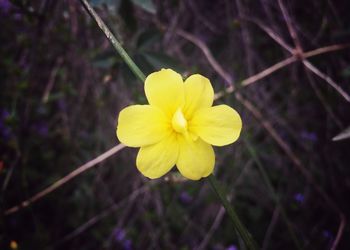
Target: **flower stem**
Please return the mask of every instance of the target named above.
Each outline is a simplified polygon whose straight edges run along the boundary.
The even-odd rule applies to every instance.
[[[90,15],[96,22],[107,38],[112,44],[124,61],[138,78],[139,78],[143,83],[146,77],[140,69],[135,63],[124,49],[120,43],[115,37],[108,27],[94,10],[87,0],[80,0],[86,10]]]
[[[246,245],[249,250],[253,250],[258,249],[257,245],[251,235],[245,227],[241,222],[236,212],[227,199],[224,194],[224,192],[221,188],[216,178],[212,173],[208,178],[210,184],[219,198],[226,211],[234,225],[235,229],[236,229]]]

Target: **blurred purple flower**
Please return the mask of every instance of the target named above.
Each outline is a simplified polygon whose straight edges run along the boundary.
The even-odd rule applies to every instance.
[[[132,248],[132,241],[129,239],[127,239],[125,230],[121,228],[116,228],[113,233],[113,236],[116,242],[118,242],[122,245],[124,250],[131,250]]]
[[[317,142],[318,138],[316,133],[312,132],[304,131],[302,131],[300,135],[303,139],[313,142]]]
[[[0,119],[3,120],[7,119],[10,115],[10,113],[6,110],[2,110],[1,112]]]
[[[324,238],[333,239],[333,234],[328,230],[324,230],[322,233],[322,234]]]
[[[186,204],[190,203],[193,199],[193,197],[186,192],[184,191],[182,192],[181,193],[179,197],[180,201]]]
[[[66,102],[62,99],[60,99],[57,104],[58,104],[58,106],[59,110],[64,111],[66,110]]]
[[[79,134],[79,136],[82,140],[86,140],[90,138],[90,135],[85,131],[79,131],[78,136]]]
[[[43,122],[40,122],[35,124],[34,123],[33,128],[37,134],[43,137],[46,137],[48,135],[49,131],[47,124]]]
[[[0,0],[0,11],[4,13],[8,13],[8,12],[12,7],[12,5],[10,1],[8,0]]]
[[[303,194],[299,193],[298,193],[294,195],[294,200],[299,203],[303,203],[305,198]]]
[[[6,110],[1,110],[0,117],[0,134],[3,139],[6,140],[10,139],[10,138],[12,134],[11,128],[6,124],[6,122],[9,118],[11,116],[9,112]]]
[[[114,238],[116,241],[120,241],[119,242],[124,240],[126,236],[126,234],[124,230],[120,228],[116,228],[118,229],[115,229],[114,234]]]
[[[6,126],[1,120],[0,122],[0,130],[1,138],[2,136],[4,140],[6,140],[10,139],[11,135],[12,135],[11,130],[10,128],[6,127]]]
[[[131,250],[132,248],[132,244],[131,240],[128,239],[123,241],[123,246],[125,250]]]
[[[233,244],[229,246],[225,249],[228,250],[238,250],[237,246]]]
[[[14,20],[17,20],[18,21],[22,19],[22,14],[18,13],[15,13],[13,16]]]

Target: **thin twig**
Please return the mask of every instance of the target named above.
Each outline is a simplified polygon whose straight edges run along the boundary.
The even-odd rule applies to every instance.
[[[334,89],[348,102],[350,102],[350,95],[345,92],[335,81],[325,74],[323,73],[316,67],[310,62],[306,59],[305,55],[311,55],[314,53],[319,54],[320,51],[322,51],[322,48],[309,52],[309,54],[298,51],[298,52],[289,45],[279,36],[272,30],[268,27],[262,24],[262,23],[255,19],[244,17],[244,20],[250,21],[257,25],[263,30],[275,41],[282,47],[292,54],[294,56],[296,56],[300,58],[304,66],[310,70],[312,72],[328,83]],[[341,49],[350,47],[349,46],[349,44],[343,44],[345,45],[340,45]],[[330,50],[328,51],[333,51],[332,49],[337,47],[337,45],[332,45],[332,48],[327,48]]]
[[[222,206],[220,206],[219,210],[216,216],[214,221],[205,236],[201,243],[195,250],[199,250],[206,249],[207,246],[210,241],[211,238],[214,233],[219,226],[221,222],[224,217],[225,213],[225,208]]]
[[[48,82],[48,83],[46,86],[44,93],[42,97],[42,101],[43,103],[47,103],[49,99],[50,93],[54,85],[56,76],[62,64],[64,58],[60,57],[56,60],[56,62],[52,71],[51,72]]]
[[[241,81],[241,87],[245,87],[258,81],[287,66],[295,62],[300,60],[300,58],[294,55],[293,55],[271,66],[260,72]],[[217,63],[204,43],[195,37],[181,30],[177,30],[177,34],[186,39],[194,43],[200,48],[207,58],[209,62],[218,74],[227,81],[232,79]],[[350,47],[350,44],[338,44],[334,45],[327,46],[306,52],[303,54],[303,58],[307,58],[312,57],[326,53],[332,52],[348,48]],[[234,92],[235,88],[229,83],[229,87],[222,91],[217,92],[215,95],[215,99],[218,99],[225,95],[225,94]]]
[[[281,61],[262,71],[248,78],[243,80],[241,83],[242,86],[247,86],[260,80],[271,74],[280,69],[285,67],[290,64],[297,61],[299,59],[295,56],[292,56],[288,58]]]
[[[250,77],[243,80],[242,79],[241,85],[243,86],[247,86],[260,80],[280,69],[285,67],[290,64],[300,60],[300,58],[294,55],[292,56],[287,58],[279,62],[260,72]],[[350,47],[350,44],[335,44],[337,45],[332,45],[320,48],[303,53],[303,57],[304,59],[326,53],[333,52],[339,50],[345,49]],[[318,72],[321,74],[320,78],[327,78],[321,73],[323,72]],[[333,81],[333,87],[337,87],[335,83]],[[338,89],[338,91],[342,91],[340,90]]]
[[[269,27],[265,25],[259,20],[255,18],[246,16],[242,16],[242,20],[251,22],[255,24],[266,33],[275,41],[282,47],[286,49],[287,50],[294,50],[282,39]]]
[[[276,206],[272,215],[272,218],[265,235],[262,246],[262,250],[266,250],[270,241],[271,236],[277,222],[279,217],[280,211],[279,206]]]
[[[6,210],[4,215],[8,215],[16,212],[22,208],[26,207],[35,202],[62,186],[74,178],[91,168],[95,166],[106,159],[112,156],[124,148],[126,146],[122,144],[118,144],[112,148],[95,158],[82,165],[62,178],[52,184],[48,187],[26,200],[22,202],[18,205]]]
[[[329,115],[331,120],[339,127],[337,128],[343,128],[344,126],[342,123],[332,110],[331,106],[326,102],[326,98],[325,98],[316,84],[310,71],[308,71],[305,67],[305,70],[304,70],[309,81],[311,86],[315,92],[316,96],[317,96],[321,103],[324,107],[326,111]]]
[[[349,102],[350,102],[350,95],[347,94],[332,78],[322,72],[312,64],[309,61],[303,60],[303,63],[305,66],[307,68],[312,72],[325,81],[330,85],[339,93]]]
[[[278,0],[278,3],[287,25],[290,35],[292,38],[295,45],[295,50],[297,55],[302,56],[303,54],[303,50],[299,39],[298,38],[297,34],[292,24],[292,21],[285,6],[284,5],[283,0]]]
[[[227,73],[217,64],[215,59],[211,56],[211,53],[207,46],[200,40],[198,39],[194,36],[193,35],[182,30],[176,30],[176,34],[177,34],[186,39],[190,41],[200,48],[207,58],[211,66],[214,67],[215,71],[219,73],[225,79],[226,83],[232,85],[232,80],[231,76]]]
[[[347,44],[340,44],[332,45],[324,47],[319,48],[308,52],[305,52],[303,55],[304,58],[307,58],[322,54],[339,50],[345,49],[350,47],[350,43],[345,43]]]
[[[262,79],[273,73],[278,70],[283,68],[290,64],[300,60],[300,58],[294,55],[291,56],[277,63],[258,73],[250,77],[243,80],[242,79],[241,85],[245,87]],[[345,49],[350,47],[350,44],[335,44],[337,45],[332,45],[320,48],[303,53],[303,58],[305,59],[311,57],[312,57],[326,53],[332,52]]]

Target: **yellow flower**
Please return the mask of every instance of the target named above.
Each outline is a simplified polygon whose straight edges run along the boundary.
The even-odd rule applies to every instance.
[[[192,180],[197,180],[212,173],[215,165],[215,154],[212,146],[223,146],[232,143],[238,139],[242,126],[241,118],[235,110],[226,105],[212,106],[214,98],[214,92],[210,80],[198,74],[192,75],[183,81],[181,75],[170,69],[163,69],[149,75],[145,81],[145,92],[149,105],[136,105],[128,106],[119,113],[117,132],[118,139],[124,144],[130,147],[140,147],[136,161],[137,168],[143,175],[152,179],[161,177],[168,172],[176,165],[180,173],[185,177]]]

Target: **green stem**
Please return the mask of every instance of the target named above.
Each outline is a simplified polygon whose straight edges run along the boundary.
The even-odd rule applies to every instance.
[[[224,194],[224,192],[220,187],[218,182],[214,175],[210,174],[208,178],[209,182],[217,195],[234,225],[239,234],[245,243],[247,247],[249,250],[253,250],[258,249],[258,248],[250,233],[249,233],[245,227],[241,222],[238,216],[233,208],[228,201]]]
[[[143,82],[146,78],[142,71],[140,69],[135,63],[124,49],[120,43],[115,37],[108,27],[94,10],[87,0],[80,0],[86,10],[90,15],[96,22],[107,38],[110,41],[121,57],[137,77]]]
[[[270,179],[256,153],[256,152],[249,142],[245,137],[244,141],[249,152],[258,167],[259,171],[263,178],[273,199],[278,207],[281,213],[283,219],[286,224],[287,227],[290,235],[297,249],[301,250],[302,249],[298,240],[291,224],[288,218],[285,210],[281,204],[280,199],[272,184]]]

